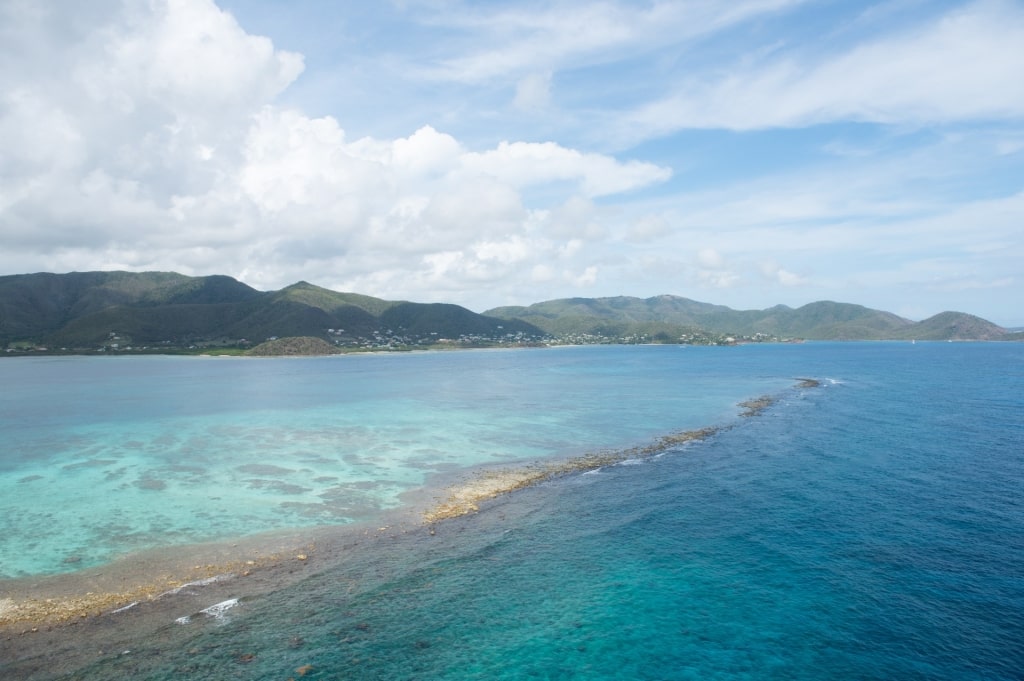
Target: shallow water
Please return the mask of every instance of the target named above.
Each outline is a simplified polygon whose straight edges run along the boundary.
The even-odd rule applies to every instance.
[[[200,678],[517,679],[830,679],[866,678],[1015,679],[1024,665],[1024,507],[1019,498],[1024,472],[1024,346],[1004,344],[899,344],[871,343],[707,349],[605,348],[518,355],[525,364],[555,361],[561,377],[548,388],[573,393],[573,412],[531,431],[527,417],[505,432],[559,432],[567,443],[559,452],[632,442],[666,430],[725,422],[736,424],[712,437],[651,458],[561,478],[500,499],[477,515],[441,523],[431,535],[426,530],[376,537],[298,583],[239,602],[218,617],[194,617],[132,647],[132,653],[100,658],[73,678]],[[781,399],[757,418],[736,419],[734,400],[768,391]],[[720,392],[721,402],[691,413],[684,406],[705,396],[686,393],[697,387]],[[790,388],[796,375],[822,379],[819,390]],[[478,353],[471,360],[485,363],[507,355]],[[526,413],[505,405],[511,421]],[[736,387],[760,389],[726,397]],[[684,361],[688,374],[669,373]]]
[[[17,359],[0,362],[0,420],[4,451],[0,452],[0,577],[19,577],[80,569],[104,563],[119,554],[169,544],[183,544],[280,528],[363,521],[399,504],[401,494],[422,486],[429,475],[483,464],[575,455],[606,447],[627,446],[662,433],[719,422],[736,416],[738,401],[792,384],[790,377],[707,374],[706,364],[721,361],[711,353],[667,347],[612,353],[600,348],[256,360],[158,357]]]

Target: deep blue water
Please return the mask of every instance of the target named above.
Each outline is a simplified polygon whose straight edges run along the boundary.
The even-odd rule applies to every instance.
[[[186,632],[172,623],[176,643],[143,641],[128,655],[103,659],[73,678],[258,679],[304,679],[1021,679],[1024,669],[1024,344],[815,343],[700,351],[706,377],[818,378],[822,388],[780,388],[778,402],[757,418],[740,419],[708,441],[682,447],[655,458],[564,477],[501,499],[477,515],[440,524],[433,535],[416,532],[360,544],[340,566],[264,597],[243,601],[226,622],[195,622]],[[595,367],[605,367],[615,375],[592,389],[631,391],[629,372],[613,368],[666,360],[665,348],[574,349],[579,367],[562,366],[562,383],[594,381]],[[529,362],[548,361],[538,352]]]

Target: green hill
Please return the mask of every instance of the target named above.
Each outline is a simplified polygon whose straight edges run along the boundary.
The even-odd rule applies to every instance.
[[[266,341],[249,350],[246,354],[253,356],[271,357],[286,356],[318,356],[336,354],[340,351],[334,346],[319,338],[311,337],[291,337]]]
[[[486,311],[486,315],[524,321],[555,335],[594,333],[621,336],[640,333],[679,336],[699,329],[708,333],[739,337],[753,337],[760,334],[772,337],[829,340],[928,339],[999,339],[1006,336],[1005,330],[985,320],[961,313],[947,312],[925,321],[916,323],[893,314],[852,304],[827,301],[814,302],[795,309],[782,305],[762,310],[737,310],[669,295],[663,295],[645,299],[626,297],[596,298],[574,298],[546,301],[526,307],[501,307]],[[652,333],[652,325],[658,325],[660,330]]]
[[[1011,334],[1002,328],[988,321],[970,314],[947,311],[924,320],[904,329],[901,338],[923,340],[1013,340],[1015,334]]]
[[[340,293],[302,282],[277,291],[260,292],[227,276],[190,277],[173,273],[92,272],[88,273],[15,275],[0,277],[0,347],[15,344],[77,349],[188,347],[194,345],[248,345],[272,338],[314,337],[336,345],[411,345],[427,343],[439,337],[457,338],[469,334],[480,340],[504,338],[510,333],[534,338],[544,334],[529,324],[485,317],[455,305],[394,302],[353,293]]]
[[[0,276],[0,347],[51,347],[83,350],[141,348],[147,351],[217,345],[252,346],[273,338],[314,337],[334,346],[386,348],[428,345],[443,341],[461,344],[530,343],[549,336],[623,342],[708,342],[728,338],[780,339],[789,338],[857,340],[887,339],[966,340],[1020,339],[988,321],[964,313],[947,312],[917,323],[889,313],[847,303],[819,301],[795,309],[782,305],[762,310],[736,310],[667,294],[645,299],[631,297],[575,298],[546,301],[526,307],[501,307],[479,314],[453,304],[390,301],[354,293],[337,292],[302,281],[277,291],[261,292],[225,275],[191,277],[175,273],[88,272],[61,274],[44,273]]]

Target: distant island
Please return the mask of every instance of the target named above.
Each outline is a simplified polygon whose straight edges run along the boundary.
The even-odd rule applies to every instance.
[[[339,352],[474,347],[509,347],[566,344],[666,343],[712,345],[819,340],[1023,340],[1024,333],[1012,333],[984,319],[961,312],[945,312],[919,322],[854,304],[822,301],[794,308],[781,305],[763,310],[737,310],[675,296],[554,299],[524,307],[499,307],[479,314],[454,304],[390,301],[355,293],[336,292],[301,281],[278,291],[261,292],[225,275],[194,277],[168,272],[114,272],[42,273],[0,276],[0,346],[6,355],[46,353],[204,353],[268,355],[319,355]]]

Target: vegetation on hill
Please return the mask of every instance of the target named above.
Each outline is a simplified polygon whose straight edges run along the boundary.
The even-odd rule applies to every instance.
[[[313,337],[292,337],[263,342],[245,353],[251,356],[315,356],[337,354],[341,352],[337,347],[328,343],[322,339]]]
[[[659,335],[684,337],[698,329],[706,334],[745,339],[879,340],[884,339],[930,339],[935,340],[978,339],[993,340],[1005,337],[1006,331],[985,320],[961,313],[947,312],[917,323],[890,313],[852,304],[827,301],[814,302],[795,309],[782,305],[762,310],[738,310],[667,295],[644,299],[625,297],[587,299],[579,298],[546,301],[526,307],[503,307],[490,310],[484,314],[528,322],[553,335],[576,333],[653,336],[650,325],[656,323],[662,327]]]
[[[59,351],[159,351],[201,349],[230,346],[244,349],[278,338],[313,337],[337,347],[376,349],[411,347],[437,344],[478,345],[538,342],[545,334],[529,324],[485,317],[455,305],[388,301],[359,294],[334,292],[302,281],[278,291],[260,292],[227,276],[190,277],[174,273],[94,272],[90,273],[13,275],[0,277],[0,346],[8,349],[45,347]]]
[[[794,309],[781,305],[763,310],[736,310],[667,294],[645,299],[629,297],[577,298],[546,301],[526,307],[501,307],[479,314],[453,304],[390,301],[354,293],[341,293],[300,281],[279,291],[261,292],[227,276],[191,277],[175,273],[88,272],[63,274],[43,273],[0,277],[0,346],[11,352],[41,348],[69,352],[140,352],[197,351],[228,347],[240,353],[268,341],[301,338],[305,340],[267,346],[277,354],[313,349],[310,339],[318,339],[316,355],[325,348],[396,349],[433,346],[452,347],[562,343],[688,343],[711,344],[798,339],[872,340],[877,339],[958,340],[1020,339],[986,320],[950,311],[916,323],[892,314],[851,304],[821,301]]]
[[[901,338],[923,340],[1009,340],[1012,336],[1003,329],[986,320],[973,315],[957,312],[944,312],[907,327],[903,328]]]

